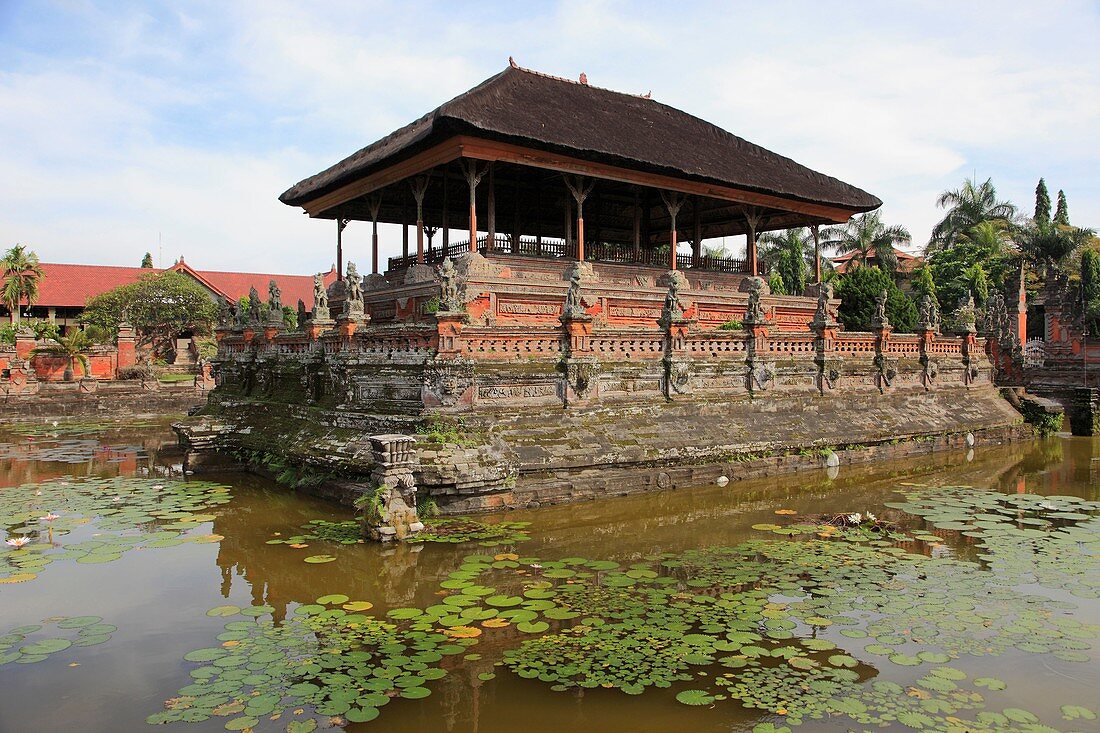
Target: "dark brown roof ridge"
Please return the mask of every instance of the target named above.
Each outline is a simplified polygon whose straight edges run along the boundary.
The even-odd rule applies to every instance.
[[[815,203],[838,206],[857,211],[867,211],[880,207],[881,201],[869,193],[750,142],[700,118],[643,95],[633,95],[525,69],[510,59],[510,66],[416,120],[365,147],[331,167],[294,185],[279,197],[287,205],[300,205],[457,134],[467,133],[589,159]]]

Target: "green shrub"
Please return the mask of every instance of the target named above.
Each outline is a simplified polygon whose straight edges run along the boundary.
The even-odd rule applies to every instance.
[[[884,290],[888,293],[886,308],[887,316],[895,332],[912,332],[918,318],[917,305],[897,287],[892,275],[876,267],[860,266],[837,278],[834,292],[842,301],[837,315],[847,331],[869,331],[872,327],[872,320],[878,295]]]

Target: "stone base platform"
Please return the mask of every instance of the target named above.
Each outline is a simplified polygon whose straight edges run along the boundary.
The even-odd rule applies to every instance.
[[[269,402],[237,401],[219,404],[219,415],[194,418],[177,428],[190,451],[188,467],[200,472],[217,449],[215,468],[224,471],[227,454],[277,473],[273,466],[314,475],[311,490],[336,498],[348,495],[337,488],[350,481],[364,481],[373,468],[369,436],[386,430],[416,435],[419,466],[415,471],[418,491],[433,498],[444,513],[470,513],[549,504],[712,483],[721,475],[731,480],[824,467],[831,452],[843,463],[898,457],[940,450],[959,450],[1032,436],[1032,430],[990,384],[963,389],[898,390],[887,393],[772,394],[767,396],[608,404],[588,407],[467,413],[458,418],[422,420],[373,415],[325,414],[316,408]]]

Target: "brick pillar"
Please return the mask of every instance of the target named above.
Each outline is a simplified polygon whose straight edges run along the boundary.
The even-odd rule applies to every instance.
[[[464,325],[468,319],[467,314],[459,312],[438,312],[436,316],[437,322],[437,355],[442,356],[454,356],[459,354],[464,350],[461,336]]]
[[[20,359],[29,359],[32,351],[36,348],[36,341],[32,332],[28,329],[21,328],[17,330],[15,347],[17,355]]]
[[[123,321],[118,325],[117,340],[117,350],[116,371],[136,365],[136,341],[135,330],[133,326],[127,322]]]

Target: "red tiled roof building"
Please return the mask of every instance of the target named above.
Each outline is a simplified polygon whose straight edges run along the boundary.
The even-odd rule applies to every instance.
[[[64,327],[76,326],[80,314],[89,299],[123,285],[132,283],[149,274],[171,270],[190,276],[206,289],[214,300],[222,297],[234,300],[246,297],[253,286],[265,299],[270,281],[275,279],[281,291],[283,303],[294,308],[300,298],[308,309],[312,307],[313,289],[313,276],[261,273],[251,273],[196,270],[181,258],[171,266],[163,269],[113,266],[54,263],[40,263],[44,274],[39,284],[39,295],[33,307],[23,306],[21,312],[24,317],[48,319]],[[331,285],[336,279],[335,267],[323,275],[326,286]],[[7,316],[7,310],[0,305],[0,312]]]

